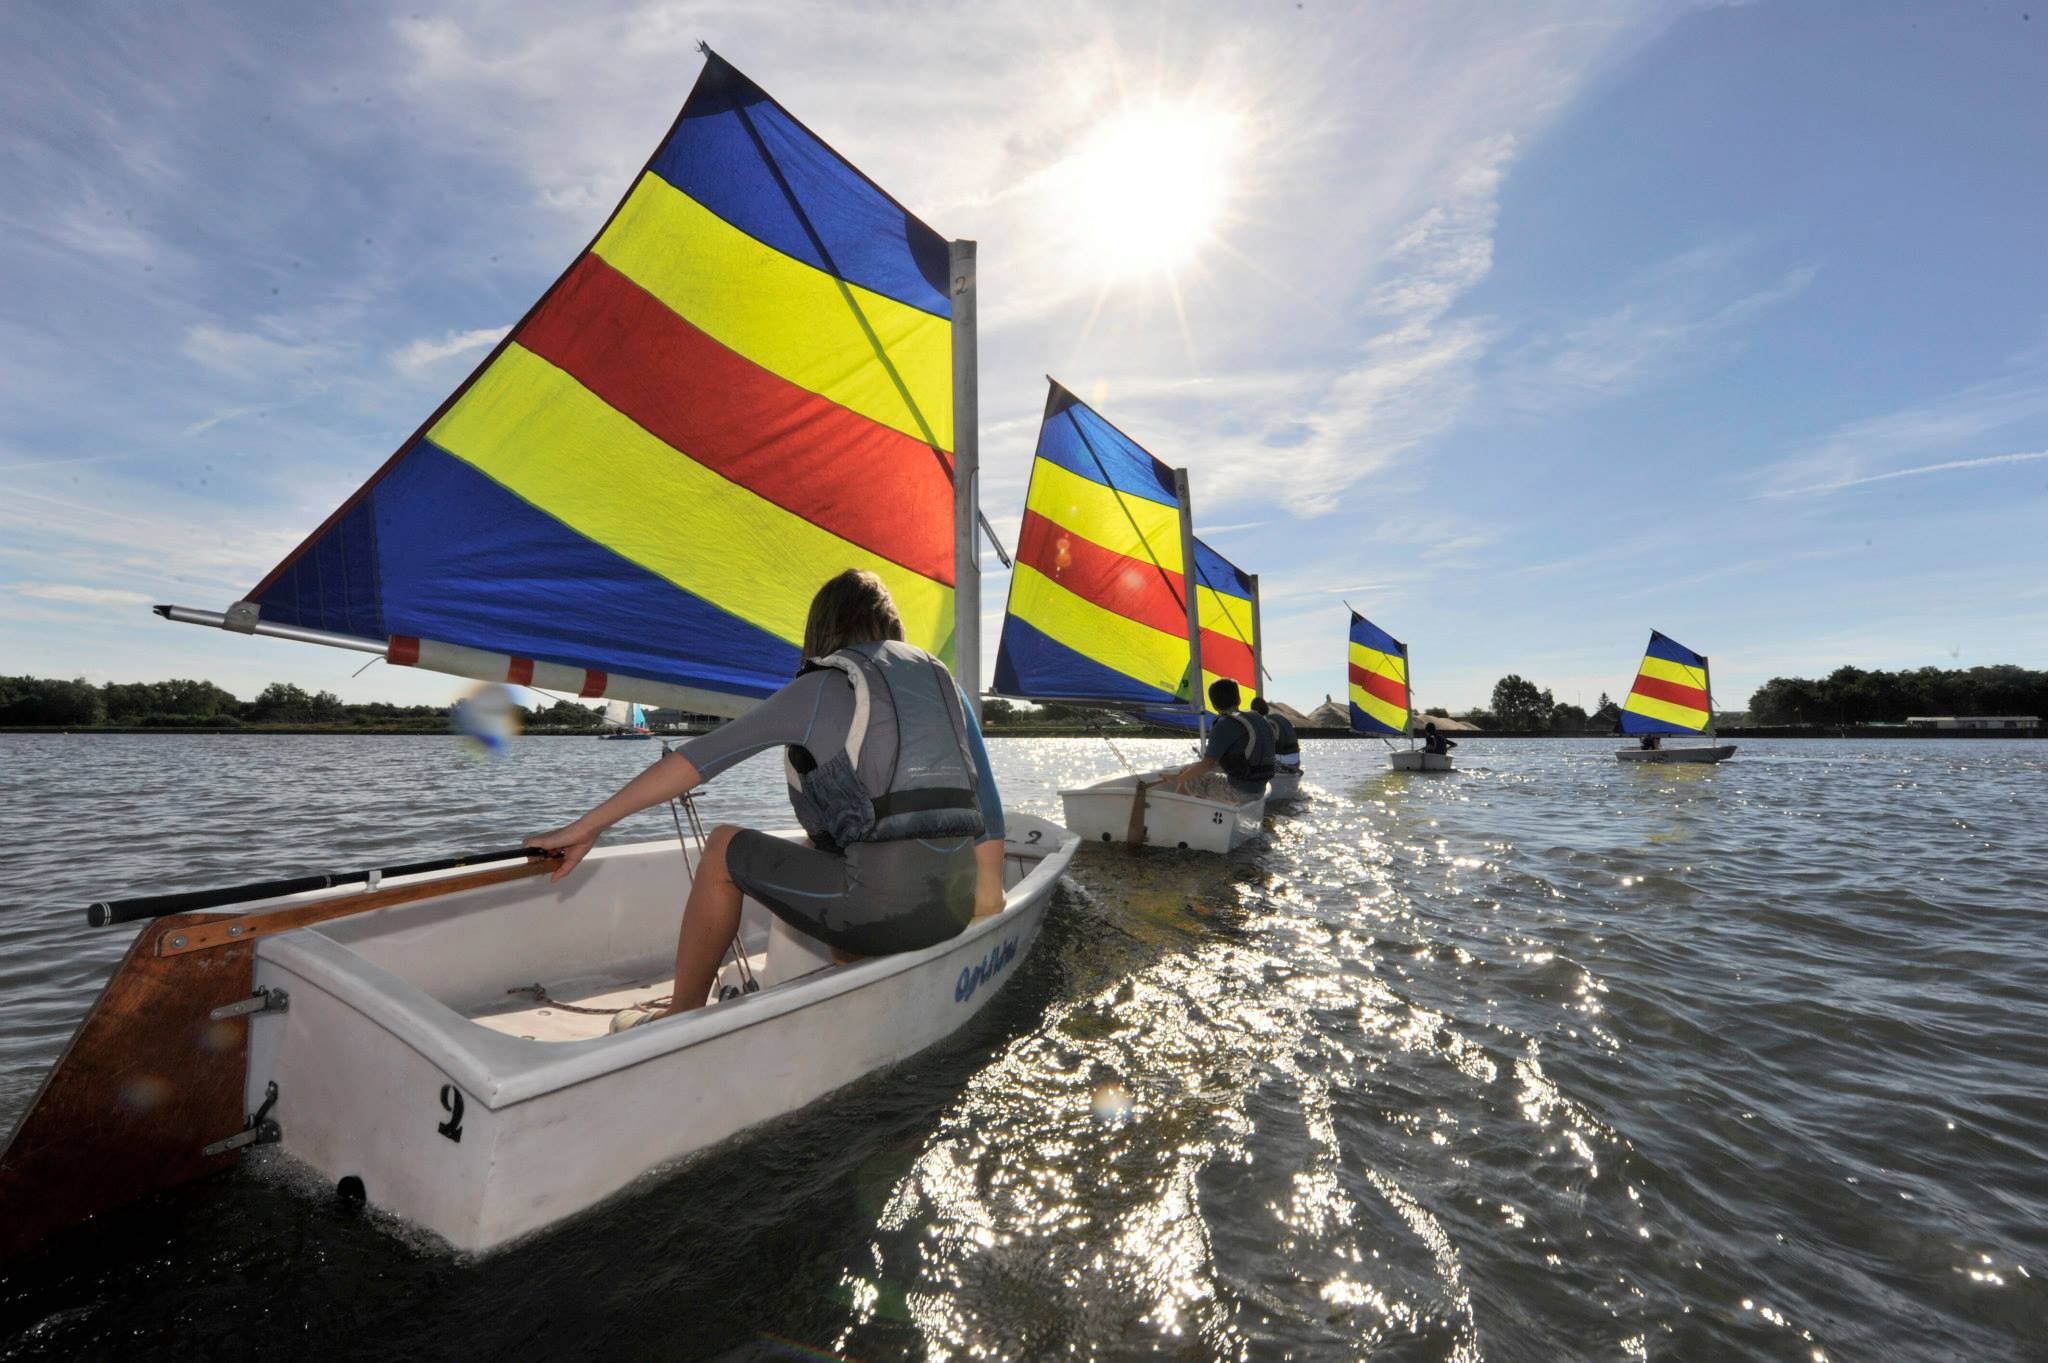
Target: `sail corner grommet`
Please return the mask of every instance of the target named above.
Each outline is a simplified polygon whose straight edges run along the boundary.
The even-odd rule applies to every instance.
[[[260,607],[255,601],[243,600],[230,606],[222,618],[221,627],[227,630],[253,635],[260,620]]]

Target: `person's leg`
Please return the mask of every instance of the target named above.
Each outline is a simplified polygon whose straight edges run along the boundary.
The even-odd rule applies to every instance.
[[[737,828],[721,824],[709,834],[696,868],[679,935],[672,1003],[665,1016],[704,1007],[721,962],[739,929],[743,893],[728,873],[727,849]]]
[[[1000,913],[1006,905],[1006,891],[1003,877],[1005,844],[1002,840],[991,840],[976,845],[977,882],[974,917],[981,918]]]

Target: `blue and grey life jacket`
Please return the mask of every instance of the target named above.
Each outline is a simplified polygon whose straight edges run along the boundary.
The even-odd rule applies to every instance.
[[[1290,721],[1281,715],[1270,713],[1263,717],[1275,731],[1275,753],[1279,756],[1298,755],[1301,751],[1298,736]]]
[[[1264,717],[1252,712],[1240,710],[1220,716],[1216,722],[1219,726],[1233,722],[1241,723],[1247,731],[1247,741],[1243,747],[1231,750],[1218,763],[1232,782],[1243,785],[1267,785],[1276,771],[1274,730]]]
[[[977,797],[977,771],[967,730],[968,721],[953,677],[937,657],[897,640],[856,645],[805,663],[804,672],[828,669],[842,673],[853,687],[855,704],[844,750],[817,755],[799,746],[785,750],[791,803],[805,830],[819,847],[841,848],[854,843],[979,836],[985,829]]]

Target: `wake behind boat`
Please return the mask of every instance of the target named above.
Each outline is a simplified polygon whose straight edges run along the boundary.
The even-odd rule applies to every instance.
[[[1708,764],[1724,761],[1735,753],[1736,745],[1711,743],[1714,733],[1708,658],[1653,630],[1643,660],[1620,713],[1619,732],[1640,737],[1638,747],[1617,749],[1616,756],[1621,762],[1667,764],[1683,763]],[[1705,734],[1711,742],[1705,747],[1664,748],[1663,737],[1673,735]]]
[[[909,645],[946,663],[971,697],[979,658],[973,242],[946,242],[707,48],[705,68],[676,123],[590,246],[413,437],[258,586],[223,612],[159,606],[166,619],[365,652],[388,663],[614,701],[738,717],[797,675],[812,595],[851,566],[881,579]],[[611,1036],[611,1002],[661,993],[691,875],[682,847],[661,843],[599,851],[578,880],[542,887],[528,863],[457,877],[402,875],[340,900],[275,899],[231,914],[175,914],[143,932],[0,1156],[0,1254],[22,1251],[55,1227],[232,1165],[243,1148],[268,1142],[380,1207],[469,1248],[487,1248],[571,1214],[656,1165],[826,1093],[949,1034],[1016,972],[1076,841],[1040,820],[1009,814],[1003,911],[934,946],[839,967],[745,901],[729,1000]]]

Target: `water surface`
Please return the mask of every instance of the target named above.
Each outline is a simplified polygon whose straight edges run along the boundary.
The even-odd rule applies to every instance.
[[[2048,1358],[2048,906],[2042,894],[2048,747],[2020,741],[1751,742],[1724,768],[1620,766],[1606,741],[1472,741],[1453,777],[1390,774],[1378,743],[1308,743],[1308,797],[1230,858],[1084,847],[1031,959],[969,1030],[928,1054],[714,1152],[543,1237],[477,1263],[414,1243],[275,1172],[192,1188],[80,1229],[0,1282],[0,1358],[452,1358],[1885,1359]],[[15,843],[0,867],[0,1126],[17,1117],[128,938],[82,927],[89,899],[503,844],[571,817],[649,759],[649,745],[535,738],[492,765],[434,738],[110,736],[0,739],[0,810]],[[1121,769],[1099,740],[997,740],[992,753],[1011,804],[1058,818],[1057,787]],[[785,822],[775,772],[759,762],[718,782],[706,804],[717,819]],[[1134,762],[1171,761],[1175,743],[1118,742]],[[623,833],[664,836],[667,816],[648,815]]]

